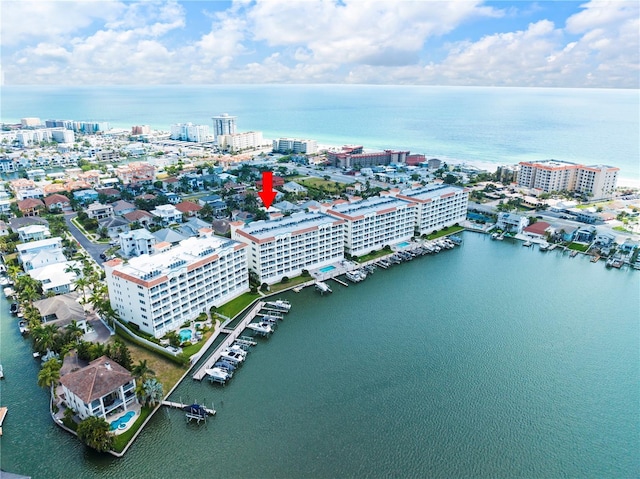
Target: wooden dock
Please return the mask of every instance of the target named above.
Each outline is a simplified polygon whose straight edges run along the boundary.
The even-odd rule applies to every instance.
[[[330,278],[343,286],[347,287],[349,286],[348,283],[345,282],[341,280],[336,277]]]
[[[200,381],[206,376],[206,370],[212,368],[216,362],[220,359],[222,350],[232,345],[235,340],[240,336],[246,327],[257,315],[260,310],[265,306],[265,302],[259,301],[254,307],[233,330],[228,330],[229,332],[227,337],[216,349],[204,363],[193,375],[193,379]],[[227,332],[227,329],[222,331]]]
[[[0,407],[0,436],[2,436],[2,425],[8,411],[8,408],[6,407]]]
[[[191,404],[184,404],[176,402],[168,401],[164,400],[161,404],[168,407],[172,408],[176,408],[184,411],[187,407],[191,406]],[[207,408],[201,405],[199,406],[206,411],[210,416],[212,416],[216,414],[216,410],[214,409]]]

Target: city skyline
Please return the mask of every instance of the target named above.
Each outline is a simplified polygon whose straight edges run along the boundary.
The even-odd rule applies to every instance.
[[[323,83],[628,88],[640,87],[640,6],[636,1],[545,2],[331,1],[157,1],[134,2],[86,1],[6,1],[1,4],[2,85],[81,85]]]

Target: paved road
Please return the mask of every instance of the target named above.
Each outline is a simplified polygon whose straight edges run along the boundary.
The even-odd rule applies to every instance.
[[[76,217],[76,213],[65,214],[65,220],[70,232],[74,237],[93,259],[100,265],[102,261],[99,255],[111,247],[107,244],[101,244],[93,243],[87,239],[71,221],[72,218]]]

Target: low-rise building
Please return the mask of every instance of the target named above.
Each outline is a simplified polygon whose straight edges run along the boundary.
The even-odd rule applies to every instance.
[[[153,255],[144,255],[130,259],[128,263],[115,259],[104,263],[111,305],[123,320],[136,325],[140,330],[159,338],[215,306],[219,306],[233,299],[248,290],[248,276],[245,244],[208,234],[184,240],[179,245]]]
[[[512,233],[519,234],[528,226],[529,222],[528,218],[524,216],[512,213],[500,212],[497,219],[496,227],[503,231]]]
[[[27,271],[32,278],[41,282],[42,286],[43,294],[51,292],[55,293],[56,295],[70,293],[75,289],[75,283],[77,276],[73,269],[80,269],[82,266],[80,262],[72,261],[64,261],[66,262],[56,263]]]
[[[85,211],[89,217],[89,218],[99,220],[105,219],[113,216],[113,207],[110,205],[104,205],[98,202],[94,202],[86,207]]]
[[[156,238],[148,230],[144,229],[137,229],[126,232],[120,233],[118,237],[119,237],[121,253],[126,257],[139,256],[145,254],[152,254],[154,250],[152,248],[157,242]]]
[[[58,209],[62,211],[70,211],[72,210],[69,198],[61,194],[54,193],[44,198],[44,203],[49,211],[53,210]]]
[[[28,225],[17,229],[18,236],[22,242],[37,241],[45,239],[51,236],[51,234],[48,227],[44,225]]]
[[[158,220],[156,222],[166,226],[171,224],[178,223],[182,223],[182,212],[177,209],[174,205],[164,204],[166,205],[159,205],[153,210],[151,212]]]
[[[28,198],[17,202],[18,208],[23,215],[24,216],[39,216],[40,210],[44,208],[44,203],[40,199],[32,198]]]
[[[284,277],[292,277],[300,275],[304,269],[309,270],[322,267],[344,259],[343,220],[319,213],[311,213],[299,212],[286,217],[246,224],[240,221],[231,223],[232,239],[246,243],[249,247],[248,260],[249,268],[259,276],[261,282],[271,284],[278,282]]]

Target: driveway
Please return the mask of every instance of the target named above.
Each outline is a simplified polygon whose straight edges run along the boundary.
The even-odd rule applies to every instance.
[[[73,236],[93,259],[97,264],[101,265],[103,261],[100,259],[100,254],[105,252],[110,246],[107,244],[102,244],[94,243],[87,239],[82,233],[71,221],[71,219],[77,216],[76,213],[65,214],[65,221],[70,232]]]

